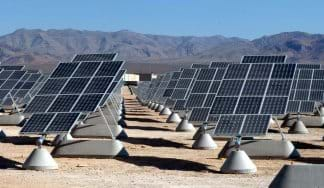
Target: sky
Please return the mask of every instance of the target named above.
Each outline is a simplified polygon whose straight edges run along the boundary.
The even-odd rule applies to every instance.
[[[228,37],[238,37],[250,39],[258,38],[262,36],[291,31],[300,31],[312,33],[324,33],[324,0],[0,0],[0,35],[4,35],[12,32],[19,28],[34,29],[65,29],[69,28],[83,30],[108,31],[128,30],[141,33],[157,34],[181,36],[201,36],[222,35]]]

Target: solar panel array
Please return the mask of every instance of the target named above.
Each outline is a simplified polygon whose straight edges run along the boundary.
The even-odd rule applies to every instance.
[[[266,134],[271,116],[284,114],[288,112],[308,112],[313,110],[315,101],[323,101],[323,78],[319,75],[324,75],[320,65],[312,64],[286,64],[286,56],[244,56],[239,64],[227,62],[212,62],[208,68],[199,64],[193,64],[191,69],[197,69],[192,80],[181,76],[184,75],[190,75],[188,70],[184,69],[172,76],[163,94],[165,101],[165,106],[181,110],[187,109],[192,110],[188,121],[197,122],[202,122],[207,121],[216,123],[214,131],[214,136],[257,136]]]
[[[17,86],[15,85],[19,85],[21,79],[23,78],[27,71],[23,70],[4,70],[0,72],[0,98],[1,104],[3,103],[6,98],[7,96],[8,98],[9,93],[12,93],[13,89]]]
[[[218,85],[216,96],[215,96],[211,107],[207,107],[193,108],[189,121],[216,121],[217,123],[215,130],[214,135],[224,135],[229,136],[238,135],[247,136],[251,134],[255,135],[260,134],[265,134],[272,114],[284,114],[286,110],[294,73],[296,68],[296,64],[261,64],[233,64],[229,65],[222,80]],[[252,130],[256,129],[265,131],[258,131],[258,133],[251,133],[251,131],[244,131],[247,130]],[[214,86],[212,90],[217,90]],[[233,131],[234,127],[236,127],[235,131]],[[224,131],[226,128],[226,134]]]
[[[320,70],[319,67],[311,64],[307,66],[299,66],[303,68],[301,68],[296,71],[296,73],[293,84],[291,93],[289,98],[289,102],[287,112],[314,112],[315,101],[324,101],[324,70]],[[306,69],[308,68],[314,68],[312,69]]]
[[[23,76],[17,83],[10,92],[11,96],[10,98],[7,94],[7,96],[3,103],[3,105],[12,105],[14,101],[15,102],[19,104],[23,102],[21,101],[26,97],[37,82],[38,82],[42,75],[41,73],[28,73],[31,71],[27,70],[27,71]]]
[[[82,62],[78,62],[60,63],[52,73],[43,86],[28,105],[24,112],[27,113],[33,113],[31,117],[25,124],[20,133],[23,134],[52,134],[64,132],[68,132],[82,113],[87,113],[95,111],[99,104],[100,104],[104,101],[117,84],[113,84],[115,79],[124,63],[123,61],[105,61],[101,62],[97,61],[92,62],[84,61]],[[119,74],[119,80],[121,77]]]

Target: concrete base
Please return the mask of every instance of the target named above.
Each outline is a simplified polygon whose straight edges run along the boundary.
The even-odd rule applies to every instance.
[[[283,167],[275,177],[269,186],[269,188],[311,188],[324,187],[324,181],[323,177],[324,171],[324,165],[320,164],[299,164],[297,165],[284,165]]]
[[[202,134],[197,138],[199,139],[196,139],[192,146],[192,148],[197,149],[207,149],[205,150],[212,149],[216,149],[217,147],[216,143],[214,141],[210,135],[211,134],[205,133],[203,134]]]
[[[181,119],[177,113],[173,112],[172,111],[171,116],[170,114],[166,121],[166,123],[180,123],[181,121]]]
[[[4,131],[0,128],[0,140],[3,139],[5,139],[7,137]]]
[[[73,139],[73,138],[70,133],[66,134],[61,134],[56,136],[52,142],[52,145],[57,146],[55,145],[59,145],[60,142],[65,141],[72,141]]]
[[[0,116],[0,125],[16,126],[17,125],[21,123],[25,118],[23,115],[14,114],[12,115],[6,115]]]
[[[155,112],[161,112],[164,108],[164,106],[163,105],[159,105],[158,108],[155,109]]]
[[[157,103],[152,107],[152,110],[156,111],[154,110],[158,109],[159,105],[158,103]]]
[[[56,146],[52,152],[53,157],[81,157],[102,158],[121,157],[125,157],[129,156],[128,152],[127,152],[122,143],[118,140],[75,140],[71,141],[63,141],[57,146]]]
[[[252,162],[248,156],[243,150],[238,150],[240,151],[232,151],[230,154],[230,155],[225,161],[223,165],[220,170],[222,173],[241,174],[254,173],[257,171],[256,167],[253,162]]]
[[[88,124],[77,125],[71,132],[72,137],[77,138],[111,138],[111,134],[106,124],[99,123],[94,125]],[[128,135],[120,125],[109,125],[110,128],[114,136],[119,139],[123,139],[128,138]]]
[[[204,129],[200,124],[199,127],[195,133],[193,137],[193,141],[194,140],[198,139],[201,134],[205,132],[209,134],[213,137],[213,133],[214,133],[215,126],[208,126],[205,131]]]
[[[148,108],[151,109],[153,105],[154,107],[155,103],[151,102],[150,104],[149,102]]]
[[[300,116],[300,120],[304,123],[305,126],[311,128],[311,127],[316,128],[318,128],[323,127],[324,123],[324,117],[318,116]],[[283,123],[282,123],[281,127],[292,127],[293,125],[297,120],[297,115],[287,115],[284,119]]]
[[[289,128],[288,133],[293,134],[308,134],[309,132],[303,122],[299,119],[298,120],[294,122],[294,123],[290,129]]]
[[[49,153],[45,148],[35,148],[29,156],[24,163],[22,167],[25,169],[32,170],[49,170],[58,169],[58,165],[57,164]]]
[[[182,119],[181,121],[176,128],[176,131],[179,132],[190,132],[195,131],[195,129],[193,125],[194,124],[189,123],[188,120],[189,119]]]
[[[165,106],[159,114],[160,115],[170,115],[172,113],[170,109],[166,107]]]
[[[249,157],[254,158],[281,158],[285,159],[290,158],[298,158],[300,157],[300,153],[296,150],[295,146],[289,141],[285,140],[241,140],[241,142],[240,149],[245,151],[248,155]],[[229,156],[231,152],[236,150],[235,145],[235,141],[228,141],[224,147],[223,147],[218,156],[218,158],[225,158]]]

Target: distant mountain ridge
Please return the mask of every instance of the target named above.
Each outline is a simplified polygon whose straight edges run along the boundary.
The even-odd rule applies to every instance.
[[[46,31],[38,29],[30,30],[24,29],[20,29],[10,34],[6,35],[0,37],[0,61],[7,64],[26,64],[32,66],[51,66],[60,61],[70,60],[73,55],[77,53],[94,53],[119,52],[119,59],[123,59],[130,63],[166,63],[170,64],[177,63],[200,63],[208,62],[212,60],[221,60],[238,61],[242,55],[259,54],[288,54],[290,62],[305,63],[317,63],[324,62],[324,35],[318,34],[311,34],[300,32],[287,32],[269,36],[265,36],[254,40],[249,40],[235,37],[229,38],[218,35],[207,37],[181,36],[174,36],[143,34],[124,30],[113,32],[89,31],[83,31],[70,29],[62,30],[57,30],[51,29]]]

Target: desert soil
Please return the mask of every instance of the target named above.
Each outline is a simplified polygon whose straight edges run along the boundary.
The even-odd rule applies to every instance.
[[[324,142],[320,140],[324,134],[324,130],[319,128],[309,129],[311,134],[303,135],[286,135],[288,139],[299,142],[298,150],[302,155],[302,159],[292,160],[268,159],[269,160],[252,159],[258,169],[257,173],[241,175],[221,174],[219,170],[225,159],[218,159],[217,155],[226,141],[216,141],[219,149],[211,150],[197,150],[191,149],[193,133],[182,133],[174,132],[176,124],[165,123],[166,117],[161,116],[138,103],[134,96],[124,89],[124,93],[126,109],[126,121],[129,127],[125,128],[129,138],[122,141],[130,155],[128,158],[103,159],[73,158],[55,158],[59,166],[59,170],[45,171],[22,170],[22,164],[29,154],[35,147],[35,137],[19,137],[20,127],[12,126],[0,126],[6,133],[8,137],[5,141],[0,142],[0,187],[71,187],[187,187],[267,187],[276,174],[284,164],[301,163],[324,163],[324,149]],[[282,139],[278,133],[269,133],[267,137],[273,139]],[[47,144],[46,148],[50,151],[54,148]]]

